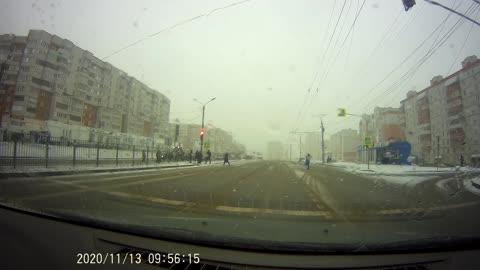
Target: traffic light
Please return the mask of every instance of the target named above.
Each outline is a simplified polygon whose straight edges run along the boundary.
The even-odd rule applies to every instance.
[[[203,128],[201,128],[200,132],[199,136],[200,134],[200,137],[203,137],[205,133],[205,129]]]
[[[338,108],[338,116],[341,117],[346,117],[347,113],[346,112],[346,108]]]

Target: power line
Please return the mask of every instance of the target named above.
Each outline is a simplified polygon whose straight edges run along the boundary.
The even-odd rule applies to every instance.
[[[346,36],[342,43],[342,44],[337,54],[333,59],[333,61],[332,65],[334,65],[336,61],[336,60],[343,49],[345,45],[347,39],[356,23],[358,18],[360,14],[363,9],[366,0],[364,0],[360,9],[356,15],[355,19],[350,28],[349,31]],[[322,80],[319,84],[324,81],[325,81],[329,73],[330,69],[331,68],[328,68]]]
[[[335,48],[337,46],[339,39],[340,41],[340,35],[341,37],[340,33],[342,33],[344,27],[347,21],[347,18],[351,8],[352,4],[353,1],[349,1],[349,5],[346,12],[345,16],[345,20],[343,20],[343,22],[341,26],[339,31],[339,35],[337,35],[337,38],[333,46]]]
[[[344,1],[341,10],[335,25],[334,28],[334,29],[330,37],[327,47],[322,56],[321,64],[322,62],[323,64],[326,55],[331,45],[331,43],[336,32],[336,30],[338,26],[338,24],[341,18],[347,1],[345,0]],[[297,122],[296,120],[297,126],[301,124],[303,119],[304,118],[302,114],[298,114],[301,116],[299,117],[297,117]],[[305,108],[305,106],[306,102],[306,100],[303,106],[305,109],[305,111],[307,111],[313,101],[313,97],[312,99],[311,97],[310,102]],[[318,93],[318,87],[317,85],[316,93]],[[316,95],[317,94],[314,94],[314,98]],[[313,83],[315,81],[312,81],[312,85]],[[310,90],[309,88],[309,94],[310,92],[311,88]],[[318,73],[317,71],[316,76]]]
[[[329,28],[330,29],[331,22],[333,17],[336,4],[337,1],[335,0],[334,5],[331,12],[329,22],[327,28],[325,32],[325,37],[328,33]],[[311,89],[317,77],[319,72],[319,67],[316,71],[316,72],[313,79],[310,84],[309,89]],[[322,63],[321,61],[320,63]]]
[[[474,20],[463,14],[445,6],[435,1],[429,0],[423,0],[431,4],[439,6],[450,11],[451,12],[456,14],[474,23],[479,26],[480,26],[480,23]],[[479,2],[475,1],[473,1],[477,3]]]
[[[304,101],[301,108],[300,109],[295,122],[296,123],[295,130],[299,126],[302,121],[301,120],[303,117],[303,113],[309,106],[305,107],[312,90],[311,88],[313,85],[317,77],[319,72],[318,73],[318,69],[313,79],[311,85],[306,94]],[[336,31],[338,24],[339,21],[343,12],[346,2],[346,0],[344,0],[344,2],[338,19],[336,23],[326,49],[323,54],[320,63],[324,64],[323,63],[326,53],[327,53],[334,35]],[[333,15],[336,4],[335,0],[334,6],[332,10],[332,14]],[[328,33],[328,26],[326,34],[327,33]],[[331,16],[330,20],[331,21],[332,17],[332,16]],[[317,91],[318,93],[318,88]],[[330,22],[329,23],[330,26]]]
[[[472,23],[468,33],[460,49],[457,54],[448,71],[447,74],[451,74],[450,73],[453,67],[464,48],[468,39],[469,39],[471,33],[473,29],[474,24]],[[477,13],[476,17],[478,17],[479,10]]]
[[[369,95],[375,90],[384,82],[396,71],[414,55],[441,27],[447,21],[451,14],[448,14],[446,18],[431,32],[429,36],[428,36],[414,49],[413,49],[411,53],[391,71],[379,82],[364,95],[364,96],[368,96]]]
[[[406,77],[410,76],[409,80],[418,70],[436,51],[439,48],[444,44],[463,23],[461,17],[449,30],[442,38],[442,39],[432,46],[428,52],[410,69],[400,78],[397,81],[378,96],[367,104],[363,109],[366,110],[373,105],[376,105],[381,99],[384,94],[388,95],[394,91],[395,87],[399,85]],[[466,12],[468,13],[473,8],[473,3]],[[471,12],[475,12],[475,8]]]
[[[461,17],[449,30],[442,38],[442,39],[435,44],[433,44],[427,53],[409,70],[400,78],[385,91],[380,95],[369,103],[364,107],[364,111],[366,111],[370,105],[376,105],[380,101],[382,96],[386,94],[387,96],[391,93],[403,83],[408,82],[418,70],[435,52],[439,48],[460,28],[463,23]],[[472,10],[473,4],[467,9],[467,15],[471,11],[472,15],[476,10]],[[340,127],[334,130],[335,131],[342,127]],[[446,20],[443,21],[446,22]]]
[[[198,19],[202,17],[208,16],[217,11],[228,8],[251,1],[252,0],[244,0],[242,1],[236,2],[225,6],[213,9],[206,14],[204,14],[198,15],[188,19],[182,21],[171,26],[165,28],[157,32],[145,37],[138,40],[130,44],[119,49],[107,56],[103,58],[102,59],[102,60],[106,60],[112,56],[117,54],[146,40],[157,35],[162,33],[180,26],[187,23]]]

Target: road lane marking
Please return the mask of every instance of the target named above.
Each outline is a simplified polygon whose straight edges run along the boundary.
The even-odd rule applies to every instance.
[[[185,177],[191,176],[198,175],[198,173],[194,174],[184,174],[176,176],[146,180],[140,180],[132,182],[113,185],[106,187],[85,187],[75,186],[80,189],[75,190],[71,190],[53,193],[43,194],[23,198],[20,200],[28,201],[42,199],[67,195],[77,193],[88,191],[104,192],[112,189],[134,185],[150,183],[167,180]],[[59,181],[59,184],[74,186],[68,183],[69,182]]]
[[[188,206],[195,205],[194,203],[183,201],[165,199],[157,197],[154,197],[139,195],[128,193],[123,192],[111,191],[112,192],[105,191],[104,193],[114,196],[116,196],[124,198],[141,200],[145,201],[171,205],[178,206]]]
[[[216,206],[215,210],[227,212],[249,213],[268,214],[286,215],[293,216],[320,216],[326,218],[332,218],[331,214],[326,211],[318,211],[296,210],[287,210],[279,209],[257,208],[237,207],[225,206]]]

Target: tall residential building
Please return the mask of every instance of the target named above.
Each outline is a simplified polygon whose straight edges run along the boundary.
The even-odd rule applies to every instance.
[[[404,134],[405,118],[403,110],[400,108],[390,108],[392,107],[385,108],[377,107],[374,109],[373,120],[373,139],[376,146],[387,145],[392,141],[404,140],[405,138]]]
[[[421,162],[432,164],[439,158],[441,163],[450,164],[457,164],[462,154],[467,162],[476,163],[480,161],[480,60],[475,56],[469,56],[462,63],[462,69],[446,77],[436,76],[430,81],[430,86],[418,92],[411,91],[407,94],[407,98],[400,103],[405,113],[405,132],[406,138],[412,145],[412,154],[418,156]]]
[[[72,139],[83,139],[85,135],[91,140],[101,140],[104,135],[125,133],[136,136],[161,139],[166,138],[170,107],[170,102],[167,97],[111,65],[97,58],[91,53],[78,47],[68,40],[41,30],[30,30],[28,36],[0,35],[0,62],[2,69],[0,80],[0,99],[1,127],[13,131],[25,132],[38,131],[48,132],[54,136]]]
[[[375,131],[374,124],[375,126],[374,115],[372,114],[364,114],[360,117],[362,117],[359,122],[359,131],[360,139],[359,144],[362,144],[364,136],[370,136],[374,137]]]

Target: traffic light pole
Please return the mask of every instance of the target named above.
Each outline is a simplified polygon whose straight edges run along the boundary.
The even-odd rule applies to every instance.
[[[203,148],[204,134],[200,135],[200,153],[203,153]],[[202,108],[202,125],[201,127],[203,131],[204,129],[204,123],[205,109],[205,105],[203,105]]]
[[[212,99],[205,103],[202,103],[196,99],[192,99],[195,101],[201,104],[202,106],[202,124],[200,138],[200,153],[203,153],[203,145],[204,137],[204,126],[205,110],[205,106],[212,101],[216,99],[217,98],[212,98]]]

